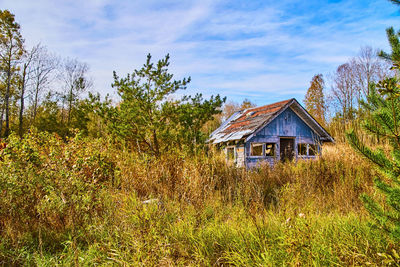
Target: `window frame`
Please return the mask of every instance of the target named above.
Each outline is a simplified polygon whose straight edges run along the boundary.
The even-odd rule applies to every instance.
[[[319,153],[317,144],[309,144],[308,147],[308,156],[310,157],[314,157],[318,155]],[[313,150],[314,152],[314,154],[312,155],[310,155],[310,151]],[[314,149],[311,148],[311,146],[314,146]]]
[[[276,158],[276,143],[272,142],[251,142],[250,145],[249,157],[254,158]],[[253,145],[261,145],[262,147],[262,151],[261,155],[253,155]],[[274,154],[272,156],[270,155],[267,156],[266,153],[266,145],[269,145],[267,144],[272,144],[273,146],[273,150]]]
[[[318,146],[317,144],[303,143],[297,143],[297,156],[300,157],[314,157],[318,156],[319,152]],[[299,154],[299,146],[302,145],[306,145],[306,154]],[[310,155],[310,150],[311,150],[310,146],[314,146],[315,148],[315,153],[314,155]]]
[[[297,155],[302,157],[307,156],[308,156],[308,145],[310,144],[306,143],[297,143]],[[299,147],[303,145],[305,145],[305,154],[300,154],[301,149],[300,151]]]
[[[248,156],[256,158],[258,157],[259,158],[263,157],[264,153],[264,143],[260,142],[254,142],[250,143],[250,155]],[[253,155],[253,145],[261,145],[261,155]]]
[[[226,159],[229,161],[235,161],[236,159],[236,146],[234,146],[230,145],[232,146],[227,146],[226,149]],[[231,149],[233,149],[233,158],[231,158],[230,159],[228,150]]]

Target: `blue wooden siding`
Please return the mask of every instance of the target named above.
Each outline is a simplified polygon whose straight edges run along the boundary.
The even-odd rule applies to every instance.
[[[276,161],[280,159],[280,137],[292,137],[295,139],[294,143],[294,147],[296,158],[298,157],[297,144],[302,143],[315,144],[320,145],[319,136],[315,134],[311,128],[300,118],[299,118],[295,112],[288,108],[251,138],[245,145],[245,149],[246,167],[252,167],[260,163],[260,161],[266,162],[272,165]],[[250,156],[250,143],[275,143],[275,157],[254,157]],[[305,156],[301,156],[301,158],[309,158]]]
[[[276,118],[260,131],[256,135],[256,137],[261,137],[276,136],[274,137],[281,136],[285,136],[292,137],[299,136],[307,138],[312,138],[314,134],[312,130],[303,122],[303,120],[298,117],[296,113],[295,113],[289,108],[283,112]]]

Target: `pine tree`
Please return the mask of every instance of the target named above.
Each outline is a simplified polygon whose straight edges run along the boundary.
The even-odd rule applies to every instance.
[[[213,119],[213,115],[220,113],[220,108],[226,100],[218,95],[205,101],[200,93],[194,96],[183,95],[181,99],[172,98],[173,94],[179,90],[184,90],[190,81],[190,77],[182,80],[173,80],[173,74],[168,72],[169,60],[169,55],[155,63],[150,60],[152,55],[148,54],[146,62],[141,69],[137,70],[123,78],[118,77],[114,71],[114,82],[112,86],[117,89],[122,100],[117,107],[104,108],[101,113],[108,124],[108,128],[112,134],[137,147],[138,151],[157,156],[161,155],[177,148],[186,148],[191,149],[206,140],[206,136],[200,131],[204,124]]]
[[[326,109],[323,91],[324,87],[324,82],[322,74],[317,74],[311,79],[310,86],[307,91],[304,101],[307,110],[321,125],[325,125],[325,113]]]
[[[388,140],[391,147],[391,151],[390,155],[386,154],[382,149],[372,149],[366,146],[353,131],[346,134],[348,141],[353,148],[364,156],[374,164],[379,171],[379,176],[375,178],[375,184],[379,191],[384,194],[386,203],[385,207],[378,203],[371,197],[365,194],[361,197],[366,208],[375,220],[377,225],[387,233],[395,240],[400,240],[400,86],[398,77],[394,77],[384,79],[375,85],[371,85],[370,92],[366,101],[361,101],[361,106],[363,110],[372,115],[363,121],[362,127],[370,134],[382,137]],[[392,50],[390,54],[382,52],[381,55],[392,62],[393,68],[399,72],[400,54],[400,41],[399,43],[400,32],[396,32],[390,27],[387,31],[388,37]]]

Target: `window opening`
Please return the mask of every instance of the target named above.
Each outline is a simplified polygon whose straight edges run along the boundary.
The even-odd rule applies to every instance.
[[[307,156],[307,144],[303,143],[299,143],[298,146],[298,155],[305,156]]]
[[[230,160],[234,160],[235,156],[235,148],[233,147],[228,147],[227,150],[227,159]]]
[[[265,156],[275,156],[275,143],[266,143],[265,146]]]
[[[262,156],[263,152],[263,144],[261,143],[251,143],[251,156]]]
[[[309,144],[309,156],[313,156],[317,155],[317,146],[314,144]]]

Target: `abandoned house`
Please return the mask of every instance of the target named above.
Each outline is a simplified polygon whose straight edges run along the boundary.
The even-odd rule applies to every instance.
[[[321,144],[325,142],[335,142],[329,133],[301,106],[295,98],[289,100],[283,101],[260,107],[250,108],[236,112],[230,117],[217,129],[210,136],[209,143],[216,145],[225,151],[228,160],[233,161],[237,166],[250,168],[255,166],[261,162],[267,162],[271,165],[280,160],[291,160],[315,158],[321,151]]]

